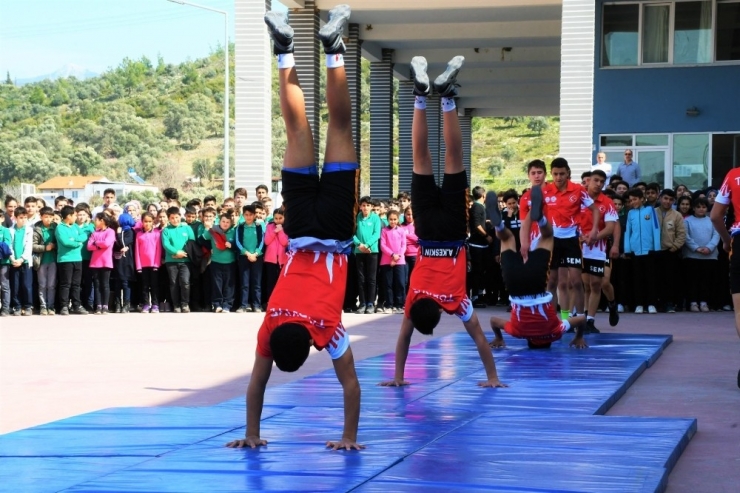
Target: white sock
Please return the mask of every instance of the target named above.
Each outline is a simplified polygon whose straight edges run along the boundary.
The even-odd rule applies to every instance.
[[[562,326],[564,330],[564,332],[566,332],[571,329],[571,324],[567,321],[569,320],[563,320],[561,323]]]
[[[279,54],[277,58],[278,62],[278,69],[286,69],[291,68],[295,66],[295,61],[293,53],[287,53],[285,54]]]
[[[422,110],[426,110],[426,100],[427,100],[426,96],[415,96],[414,108],[417,109]]]
[[[587,315],[587,321],[591,320],[595,320],[595,318],[593,316]]]
[[[443,112],[448,112],[452,111],[456,109],[456,106],[454,98],[441,97],[441,104]]]
[[[344,66],[344,60],[342,54],[326,54],[326,64],[327,68],[336,68]]]

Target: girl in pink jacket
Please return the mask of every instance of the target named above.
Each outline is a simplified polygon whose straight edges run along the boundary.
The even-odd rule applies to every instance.
[[[154,227],[155,217],[147,211],[141,218],[142,230],[137,232],[134,251],[136,271],[141,274],[142,313],[159,313],[158,298],[159,282],[159,270],[161,266],[162,252],[161,229]]]
[[[277,282],[280,273],[287,260],[286,250],[289,239],[283,230],[284,214],[282,209],[276,209],[273,213],[273,222],[269,223],[265,235],[265,249],[264,258],[265,280],[265,291],[263,299],[266,306],[269,301],[270,296]]]
[[[93,220],[96,229],[88,238],[87,249],[92,252],[89,266],[93,283],[94,291],[95,314],[108,314],[108,301],[110,297],[110,277],[113,266],[113,248],[118,225],[115,219],[110,215],[101,212],[96,214]]]
[[[406,277],[407,287],[409,286],[410,279],[415,265],[418,252],[418,238],[415,232],[415,226],[413,218],[413,214],[411,206],[405,208],[404,215],[405,222],[400,227],[406,231],[406,249],[405,253],[406,269],[407,273]]]
[[[382,229],[380,243],[381,257],[380,261],[381,271],[384,275],[386,291],[386,306],[382,308],[384,312],[402,313],[405,301],[406,271],[405,255],[407,244],[406,231],[399,227],[399,216],[397,211],[391,211],[387,213],[388,226]]]

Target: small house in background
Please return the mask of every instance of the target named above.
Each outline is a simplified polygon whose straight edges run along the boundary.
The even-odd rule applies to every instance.
[[[107,181],[104,176],[57,176],[46,181],[36,187],[37,195],[48,202],[58,196],[63,196],[67,198],[73,199],[75,203],[87,200],[86,187],[90,183],[102,180]]]
[[[115,190],[117,197],[132,192],[144,192],[149,191],[156,194],[160,191],[158,187],[144,183],[138,183],[116,182],[112,181],[103,176],[59,176],[50,179],[36,187],[36,196],[40,197],[49,202],[60,195],[73,200],[75,203],[84,202],[89,202],[91,198],[97,196],[101,197],[106,189],[111,188]]]

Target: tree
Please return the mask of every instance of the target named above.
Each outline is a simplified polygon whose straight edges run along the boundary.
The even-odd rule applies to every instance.
[[[213,164],[211,160],[206,158],[198,158],[193,161],[191,173],[196,177],[202,180],[210,181],[214,175],[215,171]]]
[[[549,124],[546,118],[540,116],[531,118],[527,125],[528,129],[540,135],[545,131],[549,129]]]
[[[100,172],[103,162],[103,158],[91,147],[87,146],[80,149],[76,149],[70,157],[70,163],[75,168],[76,172],[83,176],[87,176],[98,173]]]
[[[141,61],[134,61],[125,57],[119,69],[119,73],[122,78],[123,85],[127,90],[129,96],[143,81],[148,69],[146,64]]]
[[[47,101],[46,95],[41,87],[37,86],[33,88],[33,89],[29,97],[29,102],[33,104],[40,105],[45,105]]]
[[[521,123],[524,119],[522,117],[514,116],[507,116],[503,118],[504,123],[508,123],[510,128],[517,124]]]
[[[14,84],[11,78],[9,71],[7,71],[5,84],[10,85],[14,85]]]

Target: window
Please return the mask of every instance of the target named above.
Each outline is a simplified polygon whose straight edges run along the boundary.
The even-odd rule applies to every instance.
[[[673,187],[682,184],[693,190],[707,187],[709,155],[709,134],[675,134],[673,141]]]
[[[609,146],[620,146],[629,147],[633,145],[633,135],[603,135],[600,139],[600,144],[602,147]]]
[[[633,152],[633,160],[640,164],[641,181],[649,182],[654,181],[660,183],[664,187],[674,188],[680,184],[686,185],[691,190],[706,188],[712,175],[712,134],[701,133],[699,134],[643,134],[621,135],[601,135],[599,139],[601,145],[598,151],[606,153],[608,163],[612,164],[615,173],[624,159],[623,152],[629,149]],[[729,145],[729,163],[734,162],[733,140]],[[737,140],[740,142],[740,133]]]
[[[717,4],[716,50],[716,60],[721,61],[740,60],[740,3],[736,2],[722,2]]]
[[[602,67],[668,64],[704,64],[713,62],[713,0],[699,1],[647,2],[628,4],[605,4],[603,9]],[[740,2],[722,3],[717,4],[717,60],[727,60],[740,59]]]
[[[708,1],[679,2],[675,4],[674,53],[673,64],[686,64],[707,63],[711,62],[711,46],[712,4]]]
[[[603,27],[602,66],[635,66],[639,63],[637,59],[638,45],[639,15],[639,4],[604,5]]]

